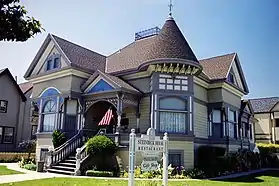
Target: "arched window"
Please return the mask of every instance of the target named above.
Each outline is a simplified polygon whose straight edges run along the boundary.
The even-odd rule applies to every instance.
[[[159,104],[159,112],[160,130],[161,132],[180,133],[185,133],[186,129],[187,115],[187,101],[179,98],[173,97],[166,97],[168,98],[164,98],[160,99]]]
[[[57,105],[55,101],[53,100],[48,100],[45,104],[43,108],[43,131],[46,132],[51,132],[55,129],[55,125],[56,121],[55,123],[56,113],[56,105]]]

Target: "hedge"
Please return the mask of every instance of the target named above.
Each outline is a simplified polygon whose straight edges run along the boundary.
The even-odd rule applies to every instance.
[[[257,146],[260,151],[260,153],[269,154],[275,153],[279,153],[279,144],[270,144],[258,143],[256,144]]]
[[[258,143],[256,144],[260,152],[261,162],[262,167],[265,168],[278,168],[279,166],[279,159],[277,155],[278,153],[279,155],[279,145],[277,144],[268,144]]]
[[[28,157],[28,153],[24,153],[16,152],[17,153],[11,152],[1,152],[0,155],[0,163],[15,163],[20,161],[22,157],[25,159],[29,158]],[[30,159],[35,159],[35,153],[31,153]]]
[[[105,171],[99,171],[90,170],[86,171],[86,176],[101,177],[113,177],[113,172]]]

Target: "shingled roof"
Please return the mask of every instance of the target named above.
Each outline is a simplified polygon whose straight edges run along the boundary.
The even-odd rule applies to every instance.
[[[81,86],[81,88],[84,92],[92,82],[99,76],[100,76],[115,86],[115,88],[120,89],[125,89],[133,92],[141,94],[140,93],[140,91],[139,91],[135,88],[126,82],[119,78],[115,76],[102,72],[98,70]]]
[[[110,73],[122,71],[127,70],[137,69],[140,65],[146,62],[154,60],[170,58],[175,59],[184,59],[192,62],[197,64],[199,63],[196,57],[182,33],[173,18],[168,18],[160,31],[158,35],[153,36],[143,39],[137,40],[125,47],[121,49],[107,58],[107,63],[106,72]]]
[[[105,70],[106,56],[100,54],[88,49],[76,44],[59,37],[54,35],[52,35],[55,40],[59,46],[71,62],[71,66],[81,67],[82,68],[90,70],[94,72],[97,70],[104,71]]]
[[[237,53],[229,53],[231,54],[227,54],[210,58],[204,59],[203,59],[199,61],[203,68],[203,71],[205,74],[210,80],[214,80],[225,79],[227,78],[228,71],[229,71],[234,58],[236,54]]]
[[[267,98],[262,98],[250,99],[250,102],[254,111],[254,113],[257,113],[270,112],[270,111],[277,102],[279,102],[279,97],[271,97]]]
[[[29,91],[29,90],[33,88],[33,84],[30,82],[27,82],[19,84],[19,86],[21,90],[23,93],[24,94]]]
[[[96,70],[105,71],[106,61],[106,56],[100,54],[81,46],[54,35],[50,34],[49,33],[44,42],[39,50],[36,55],[24,76],[26,78],[28,78],[31,74],[41,56],[45,51],[45,50],[51,41],[53,41],[58,50],[61,54],[61,55],[65,57],[67,62],[69,66],[75,67],[87,72],[94,73]]]

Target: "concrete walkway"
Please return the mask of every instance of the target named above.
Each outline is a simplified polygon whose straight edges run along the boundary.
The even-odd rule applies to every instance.
[[[0,176],[0,184],[3,183],[19,182],[20,181],[32,180],[48,178],[61,177],[66,177],[63,175],[48,173],[40,173],[33,171],[28,170],[20,168],[17,163],[0,163],[0,166],[7,166],[8,169],[14,170],[16,171],[25,173],[26,174],[22,174],[6,175]]]

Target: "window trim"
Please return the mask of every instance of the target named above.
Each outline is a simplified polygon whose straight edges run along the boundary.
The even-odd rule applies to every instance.
[[[7,113],[8,105],[8,101],[6,100],[0,100],[0,108],[1,106],[1,102],[2,102],[6,103],[5,111],[0,110],[0,113]]]
[[[185,130],[180,132],[169,132],[167,133],[178,134],[185,134],[190,130],[190,126],[187,125],[190,125],[189,121],[189,117],[191,117],[191,115],[189,109],[189,104],[191,104],[188,98],[183,98],[175,96],[163,96],[158,98],[158,109],[156,110],[154,110],[158,112],[158,124],[159,132],[161,133],[166,132],[159,129],[161,128],[160,121],[160,112],[177,113],[181,113],[185,115],[185,120],[184,127],[185,125]],[[160,101],[164,99],[168,99],[169,98],[173,98],[178,99],[184,102],[185,104],[185,110],[173,110],[160,108]]]
[[[31,139],[35,139],[32,137],[36,137],[36,134],[38,129],[38,125],[31,125]],[[37,127],[36,131],[33,135],[32,131],[33,133],[33,127]]]
[[[227,129],[228,127],[227,132],[228,132],[227,136],[232,139],[237,139],[238,137],[238,112],[239,111],[235,110],[228,108],[228,117],[227,122],[228,124]],[[234,132],[233,136],[230,136],[230,124],[234,125],[233,126],[233,130]],[[234,117],[235,121],[231,121],[229,115],[230,117],[230,112],[233,112],[234,113]]]
[[[225,136],[224,133],[224,120],[223,118],[224,114],[222,109],[220,108],[213,108],[211,113],[210,114],[209,118],[209,122],[211,129],[209,129],[210,136],[215,137],[219,137],[215,135],[214,136],[214,131],[216,130],[213,130],[213,126],[216,125],[220,125],[220,132],[219,130],[220,134],[220,138],[223,138]],[[220,111],[220,122],[214,122],[214,113],[215,109],[216,111]]]
[[[171,155],[174,154],[172,155],[176,154],[180,154],[181,157],[180,158],[181,165],[179,165],[184,167],[184,150],[178,150],[170,149],[169,151],[168,149],[169,156],[168,161],[170,165],[170,160],[169,162],[170,155]]]
[[[45,62],[45,72],[51,71],[54,70],[61,68],[61,56],[58,54],[53,54],[47,58]],[[54,68],[55,64],[55,60],[59,61],[57,62],[57,66],[55,67]]]
[[[3,144],[13,144],[14,143],[15,127],[1,126],[0,126],[2,129],[2,136],[0,140],[0,143]],[[5,132],[7,128],[11,128],[12,130],[12,141],[10,142],[4,142]]]

